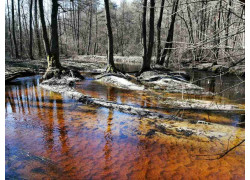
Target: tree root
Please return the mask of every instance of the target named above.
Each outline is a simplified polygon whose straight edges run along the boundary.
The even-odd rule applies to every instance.
[[[84,78],[80,73],[79,71],[66,68],[60,67],[62,68],[48,68],[43,76],[43,80],[47,80],[53,78],[53,77],[56,78],[60,79],[64,76],[66,76],[76,78],[84,79]]]

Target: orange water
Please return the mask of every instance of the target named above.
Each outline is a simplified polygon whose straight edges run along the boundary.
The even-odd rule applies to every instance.
[[[227,139],[215,140],[208,141],[207,139],[162,134],[158,133],[151,136],[145,136],[150,129],[154,129],[153,124],[154,120],[147,119],[122,113],[118,111],[101,107],[83,105],[66,97],[44,90],[36,85],[40,83],[38,77],[21,78],[10,85],[6,85],[5,109],[6,135],[6,177],[20,179],[135,179],[244,179],[245,150],[243,144],[220,159],[214,160],[206,160],[207,156],[196,156],[215,154],[227,149],[228,143]],[[123,103],[145,106],[157,106],[157,102],[151,102],[147,94],[138,94],[99,85],[100,91],[96,90],[96,86],[89,80],[80,85],[85,87],[83,91],[95,96]],[[230,140],[229,148],[236,144],[241,140],[236,138],[244,136],[244,129],[231,126],[227,126],[233,131],[233,136]]]

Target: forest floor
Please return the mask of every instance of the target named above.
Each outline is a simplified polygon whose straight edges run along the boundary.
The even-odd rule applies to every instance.
[[[151,91],[155,91],[167,93],[176,93],[198,95],[202,95],[207,97],[214,96],[214,94],[205,90],[205,89],[189,82],[189,75],[183,69],[179,68],[179,70],[172,70],[159,66],[154,66],[154,70],[145,72],[138,77],[133,74],[124,73],[116,74],[105,73],[106,60],[106,56],[96,56],[93,55],[89,56],[78,56],[67,58],[61,58],[61,62],[62,66],[74,70],[78,70],[78,71],[91,74],[97,82],[105,85],[128,90]],[[30,60],[26,59],[11,60],[6,60],[5,73],[5,80],[7,82],[19,77],[29,76],[37,74],[43,74],[47,67],[47,63],[45,59]],[[211,105],[211,101],[201,100],[189,100],[169,98],[165,100],[164,104],[174,105],[179,108],[190,109],[222,110],[238,110],[243,108],[230,104],[217,104]],[[126,71],[129,69],[131,72],[131,67],[127,68],[123,66],[135,65],[132,67],[132,71],[138,71],[142,60],[141,57],[127,57],[115,56],[115,63],[119,69]],[[214,65],[211,63],[204,63],[198,65],[195,69],[207,71],[212,71],[216,73],[227,70],[232,73],[237,69],[238,75],[245,75],[245,69],[243,65],[238,65],[232,70],[228,69],[225,65]],[[69,79],[65,81],[67,87],[72,80],[73,85],[76,80],[73,80],[69,78]],[[52,81],[51,85],[54,85]]]
[[[7,81],[19,76],[20,77],[25,75],[25,71],[27,71],[27,75],[30,75],[30,73],[43,73],[47,67],[46,59],[38,59],[34,60],[24,59],[5,59],[5,72]],[[83,55],[79,56],[65,57],[61,57],[60,61],[63,66],[73,69],[86,72],[86,71],[90,71],[103,72],[107,61],[105,56],[91,55],[87,56]],[[180,70],[191,69],[195,69],[203,71],[209,71],[217,73],[227,70],[229,74],[235,74],[241,76],[245,76],[245,65],[238,65],[230,68],[226,63],[218,62],[217,66],[212,63],[207,62],[200,64],[193,65],[190,61],[186,62],[186,61],[180,64],[172,64],[172,68],[171,66],[170,69],[176,69]],[[138,56],[123,57],[121,56],[114,56],[115,64],[123,70],[123,65],[134,65],[134,71],[137,71],[140,66],[142,62],[142,57]],[[154,62],[154,57],[153,60]]]

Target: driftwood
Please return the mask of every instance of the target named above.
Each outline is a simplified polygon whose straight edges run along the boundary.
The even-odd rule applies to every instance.
[[[173,115],[169,115],[157,112],[143,108],[136,107],[129,105],[123,104],[119,104],[115,102],[110,101],[106,101],[102,99],[95,98],[88,96],[76,91],[74,88],[68,86],[73,83],[70,79],[64,78],[66,79],[59,79],[61,80],[56,79],[52,79],[44,81],[40,84],[41,87],[48,90],[62,94],[63,94],[72,98],[72,99],[76,99],[76,100],[85,104],[92,104],[108,108],[112,108],[128,114],[137,115],[141,117],[145,117],[155,119],[162,119],[177,120],[182,121],[183,119]]]

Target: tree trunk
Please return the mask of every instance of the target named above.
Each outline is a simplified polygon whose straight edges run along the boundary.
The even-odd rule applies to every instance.
[[[30,6],[29,13],[30,17],[29,22],[30,29],[29,27],[30,31],[30,37],[29,41],[30,39],[29,44],[29,56],[32,61],[34,59],[33,54],[33,36],[32,21],[32,12],[33,0],[30,0]]]
[[[108,37],[108,58],[107,67],[106,71],[109,72],[117,72],[116,68],[115,67],[113,53],[113,37],[111,23],[109,7],[109,0],[104,0],[105,4],[106,18],[107,23]]]
[[[165,0],[162,0],[161,3],[161,5],[159,17],[157,25],[157,63],[159,63],[161,54],[161,26],[163,14]]]
[[[124,33],[125,19],[125,14],[124,10],[125,6],[125,0],[123,1],[122,14],[122,24],[121,37],[122,35],[121,40],[121,51],[123,57],[124,55]]]
[[[44,16],[43,1],[44,0],[38,0],[39,4],[40,17],[42,28],[44,42],[46,54],[47,55],[47,59],[50,59],[51,55],[50,49],[50,45],[47,32],[45,20]]]
[[[143,0],[143,6],[142,21],[142,32],[143,48],[143,62],[141,70],[141,72],[143,72],[145,64],[147,64],[147,42],[146,35],[147,37],[146,28],[146,20],[147,4],[147,0]]]
[[[63,29],[66,37],[65,38],[65,42],[69,42],[68,41],[68,35],[66,26],[65,22],[66,24],[66,13],[64,13],[63,16]],[[65,56],[68,56],[68,50],[67,43],[65,43],[65,47],[64,45],[65,51],[64,50]]]
[[[59,33],[58,31],[59,35],[60,49],[59,53],[62,54],[63,54],[63,50],[62,39],[62,30],[61,23],[62,21],[60,15],[58,17],[58,24],[59,28],[58,26],[59,30],[58,28]]]
[[[171,54],[172,50],[173,40],[174,30],[174,26],[175,22],[176,14],[178,8],[178,4],[179,0],[175,0],[173,6],[171,20],[170,28],[169,29],[167,38],[164,48],[161,58],[161,59],[159,63],[161,65],[163,65],[166,57],[167,55],[167,59],[165,63],[166,65],[166,67],[168,67]]]
[[[52,6],[51,23],[51,58],[49,60],[48,67],[51,68],[49,67],[57,68],[61,68],[61,65],[59,59],[59,49],[58,32],[58,24],[57,20],[58,12],[58,4],[57,0],[52,0]]]
[[[12,32],[14,45],[15,51],[15,55],[17,59],[19,58],[18,45],[17,47],[15,32],[15,21],[14,14],[15,16],[14,9],[14,0],[12,0],[12,10],[11,8],[12,12]]]
[[[28,25],[26,17],[24,8],[23,4],[23,0],[21,6],[23,17],[23,28],[25,31],[25,35],[27,35],[23,37],[26,37],[22,40],[26,41],[22,44],[25,44],[23,47],[25,51],[26,52],[28,53],[28,49],[27,49],[28,47],[26,46],[29,46],[29,41],[28,43],[29,39],[29,34]],[[29,56],[28,54],[26,55]]]
[[[11,47],[10,51],[11,49],[11,56],[12,58],[14,53],[13,50],[12,38],[11,27],[11,21],[9,9],[9,4],[8,0],[7,0],[7,4],[8,18],[8,27],[9,25],[8,29],[10,38],[10,43]]]
[[[150,16],[149,29],[150,27],[149,32],[149,40],[148,44],[147,57],[147,61],[144,68],[146,69],[144,70],[148,70],[152,69],[150,67],[152,55],[154,43],[154,17],[155,7],[154,9],[155,4],[155,0],[150,0]]]
[[[226,45],[225,49],[226,53],[229,49],[228,46],[228,42],[229,36],[228,38],[229,30],[230,18],[231,14],[231,10],[232,0],[229,0],[229,4],[227,16],[226,31],[225,35],[226,37],[226,38],[225,47]]]
[[[35,17],[35,29],[37,42],[38,48],[38,56],[41,57],[42,55],[41,47],[40,36],[38,24],[38,17],[37,10],[38,12],[37,3],[38,0],[35,0],[34,9],[34,11],[35,15],[34,13]]]
[[[22,34],[22,29],[21,20],[20,5],[20,0],[18,0],[18,11],[19,25],[19,35],[20,43],[19,41],[20,45],[19,43],[20,49],[20,56],[22,59],[22,53],[23,49],[22,46],[23,48]]]
[[[58,30],[58,19],[57,21],[58,15],[58,8],[59,4],[58,4],[57,0],[52,0],[52,4],[51,21],[51,46],[50,46],[44,18],[43,1],[44,0],[39,0],[39,6],[41,22],[42,25],[44,42],[47,56],[48,67],[43,77],[44,79],[48,79],[54,77],[60,77],[60,76],[62,72],[62,68],[59,59],[59,49]]]
[[[80,4],[79,5],[80,1],[78,0],[78,4],[77,15],[77,53],[80,54],[80,6],[79,8]]]
[[[216,36],[215,37],[215,42],[214,47],[215,45],[214,51],[215,49],[214,54],[214,62],[212,63],[217,64],[217,61],[219,57],[219,53],[220,37],[220,26],[221,22],[220,24],[221,18],[221,12],[220,12],[222,8],[222,0],[220,0],[219,9],[218,20],[216,25],[216,21],[214,25],[216,26],[214,28]]]
[[[189,6],[187,4],[187,11],[189,20],[190,34],[190,43],[194,45],[195,43],[194,36],[193,25],[192,21],[193,21],[191,17],[190,11],[191,11]],[[196,48],[195,47],[192,51],[193,59],[193,65],[195,62],[197,54],[196,52]],[[186,0],[186,3],[188,3],[188,0]]]
[[[96,8],[96,18],[95,16],[96,22],[96,28],[95,39],[94,52],[94,56],[97,52],[98,42],[98,35],[97,37],[98,31],[98,23],[97,10],[97,6]]]
[[[92,29],[92,15],[93,13],[92,0],[91,0],[90,8],[89,12],[90,11],[89,26],[89,31],[88,42],[87,51],[87,55],[91,54],[90,53],[91,45]]]

